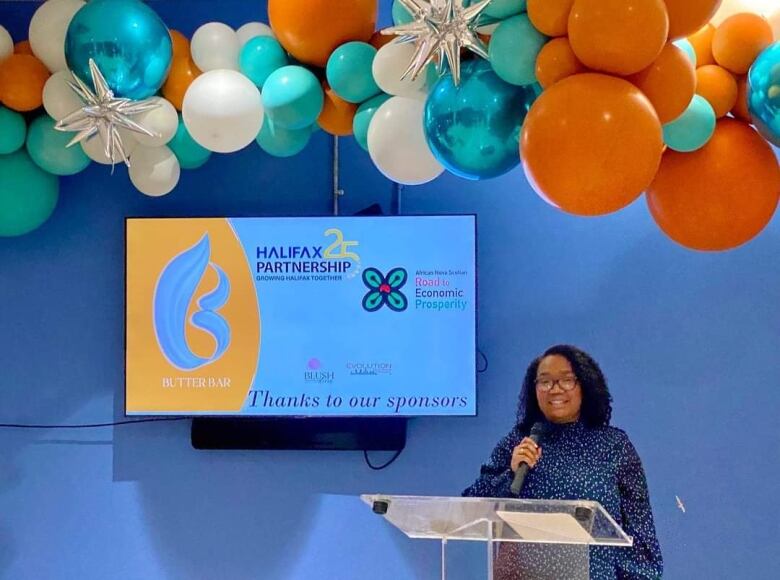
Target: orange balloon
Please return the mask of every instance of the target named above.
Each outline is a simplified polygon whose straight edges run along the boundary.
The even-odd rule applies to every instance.
[[[563,36],[567,34],[569,16],[575,0],[528,0],[527,5],[527,11],[528,17],[535,28],[544,34],[551,37]]]
[[[353,121],[358,105],[341,99],[327,84],[323,86],[325,96],[324,105],[321,113],[317,120],[320,127],[327,133],[338,136],[345,136],[353,134]]]
[[[14,54],[24,54],[33,55],[30,43],[26,40],[15,43],[14,49]]]
[[[528,180],[539,194],[550,203],[569,213],[588,216],[608,214],[624,207],[636,199],[652,181],[661,159],[663,144],[661,125],[651,103],[635,86],[625,80],[601,74],[585,73],[565,78],[543,92],[531,108],[524,123],[521,141],[521,157]]]
[[[753,122],[748,108],[748,96],[747,94],[748,90],[747,75],[744,75],[737,79],[738,93],[736,103],[730,112],[736,117],[750,124]]]
[[[304,63],[324,67],[331,53],[339,46],[349,41],[368,41],[374,32],[377,16],[377,0],[269,0],[268,11],[272,29],[280,43],[293,57]]]
[[[668,236],[685,247],[706,251],[726,250],[743,244],[757,235],[768,223],[774,214],[780,194],[780,168],[770,145],[752,128],[737,120],[725,119],[718,122],[714,135],[704,147],[691,153],[681,153],[670,150],[665,153],[658,174],[647,192],[647,202],[654,220]]]
[[[172,103],[177,110],[181,111],[184,97],[187,90],[191,84],[201,73],[191,58],[174,58],[171,65],[171,69],[167,78],[162,88],[162,93],[165,98]]]
[[[578,60],[571,47],[567,37],[559,37],[551,40],[545,44],[537,57],[536,64],[536,77],[541,86],[546,89],[562,79],[572,75],[582,73],[587,71],[586,67]]]
[[[717,65],[706,65],[697,69],[696,72],[697,81],[696,86],[696,93],[705,98],[712,106],[718,119],[724,116],[734,107],[736,102],[738,93],[738,87],[735,77],[727,70]]]
[[[688,38],[689,42],[693,45],[697,58],[696,66],[701,67],[706,65],[716,63],[712,54],[712,40],[715,32],[715,28],[712,24],[707,24]]]
[[[649,67],[626,79],[634,84],[646,95],[653,105],[662,124],[670,122],[679,117],[688,107],[695,93],[696,83],[696,76],[694,67],[685,52],[669,42],[664,48],[659,56]]]
[[[190,42],[182,33],[171,28],[169,32],[172,41],[173,59],[181,58],[190,58]]]
[[[703,26],[708,23],[721,4],[721,0],[664,0],[669,16],[669,39],[672,40],[684,37],[693,34]]]
[[[50,74],[45,65],[33,55],[21,54],[13,54],[0,62],[0,101],[8,108],[21,112],[32,111],[42,106],[42,94],[43,88]]]
[[[620,75],[634,74],[648,67],[658,56],[667,40],[668,26],[668,17],[663,0],[575,0],[569,17],[568,28],[570,42],[575,53],[585,66],[592,69]]]
[[[713,37],[712,50],[716,62],[723,67],[736,74],[745,74],[759,54],[773,42],[773,31],[767,20],[758,14],[740,13],[728,18],[718,26]]]
[[[393,41],[397,37],[393,35],[384,35],[378,31],[373,34],[369,40],[369,42],[372,46],[378,50],[383,46]]]

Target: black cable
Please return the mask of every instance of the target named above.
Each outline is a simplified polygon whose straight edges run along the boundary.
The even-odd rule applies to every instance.
[[[489,364],[488,360],[486,356],[481,350],[477,349],[477,353],[483,358],[484,362],[484,367],[481,369],[477,368],[477,373],[483,373],[487,371],[489,366]]]
[[[9,429],[74,429],[101,428],[141,423],[168,421],[179,421],[188,419],[188,417],[159,417],[155,418],[149,418],[130,420],[124,420],[104,423],[84,424],[51,424],[47,425],[41,424],[26,424],[0,423],[0,428]]]
[[[391,459],[384,464],[380,466],[373,465],[370,461],[367,450],[363,451],[365,461],[368,466],[373,470],[379,471],[384,469],[388,467],[399,457],[403,450],[403,448],[397,450]]]

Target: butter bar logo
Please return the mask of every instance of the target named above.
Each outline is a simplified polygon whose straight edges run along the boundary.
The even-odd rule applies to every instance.
[[[153,309],[154,329],[160,350],[170,364],[183,371],[192,371],[213,363],[220,359],[228,349],[231,339],[231,330],[229,324],[219,312],[226,304],[230,296],[230,282],[228,277],[218,265],[210,261],[211,251],[210,239],[207,233],[196,244],[177,255],[167,264],[160,274],[155,288]],[[188,325],[207,333],[213,338],[216,346],[210,356],[200,356],[192,351],[187,340]],[[218,282],[215,288],[197,299],[197,309],[188,318],[188,311],[208,267],[217,274]]]
[[[364,283],[368,290],[362,301],[363,308],[369,312],[375,312],[385,306],[396,312],[401,312],[407,309],[408,301],[405,295],[400,291],[408,279],[407,271],[402,268],[394,268],[385,276],[375,268],[367,268],[363,271],[362,278]]]

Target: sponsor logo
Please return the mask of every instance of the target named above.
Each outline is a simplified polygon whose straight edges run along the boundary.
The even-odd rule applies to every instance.
[[[402,312],[408,308],[408,300],[401,290],[408,278],[407,270],[399,267],[393,268],[385,276],[377,268],[369,267],[364,270],[362,276],[363,281],[368,290],[363,299],[362,304],[364,309],[369,312],[375,312],[385,306],[396,312]]]

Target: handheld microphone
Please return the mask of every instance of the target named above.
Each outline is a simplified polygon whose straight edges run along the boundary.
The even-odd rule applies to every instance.
[[[523,462],[519,466],[515,473],[513,481],[511,485],[511,493],[518,496],[521,490],[526,476],[530,468],[527,463]],[[537,445],[545,432],[545,426],[542,422],[538,422],[533,425],[529,436]]]

